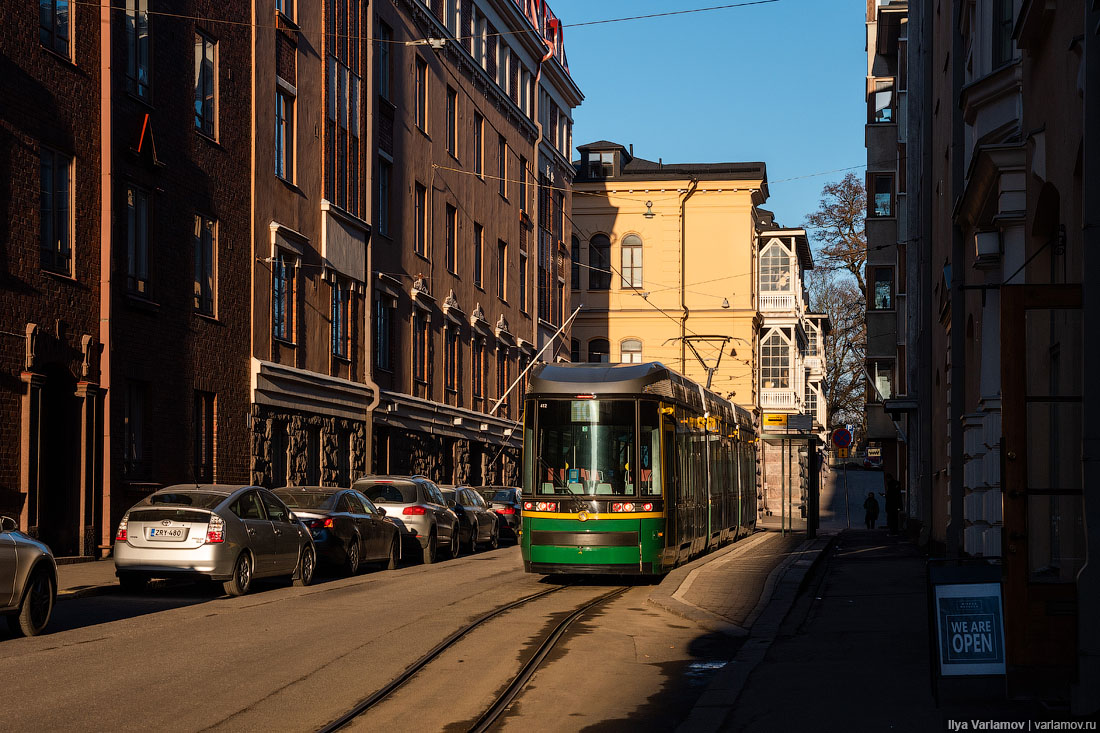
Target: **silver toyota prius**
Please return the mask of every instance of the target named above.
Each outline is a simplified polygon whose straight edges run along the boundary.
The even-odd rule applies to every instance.
[[[7,615],[12,632],[31,637],[42,632],[48,623],[56,597],[57,583],[57,572],[54,557],[46,545],[18,531],[16,523],[11,517],[0,517],[0,615]]]
[[[312,582],[317,557],[310,533],[290,510],[271,492],[261,487],[212,485],[176,485],[159,490],[132,507],[122,518],[115,537],[114,554],[117,575],[122,586],[134,590],[142,589],[150,578],[199,577],[223,582],[226,593],[236,596],[248,593],[254,578],[290,576],[296,585],[308,585]]]

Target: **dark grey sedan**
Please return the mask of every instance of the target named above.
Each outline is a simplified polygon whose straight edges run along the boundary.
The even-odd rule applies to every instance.
[[[159,490],[132,507],[122,518],[115,537],[114,560],[121,585],[135,590],[144,588],[147,579],[186,576],[222,581],[227,594],[238,596],[249,592],[254,578],[286,576],[297,585],[310,585],[316,565],[316,552],[309,532],[293,513],[269,490],[254,486],[178,485]]]
[[[57,573],[55,560],[48,546],[18,531],[16,521],[9,517],[0,517],[0,615],[6,615],[13,633],[29,636],[40,634],[47,626],[56,597],[57,583]]]
[[[471,487],[459,486],[455,487],[440,487],[449,507],[458,515],[460,522],[460,533],[464,547],[472,554],[476,552],[480,543],[493,550],[499,546],[499,526],[496,514],[491,510],[484,498]]]
[[[386,518],[386,510],[376,506],[358,491],[329,487],[284,487],[273,491],[296,515],[310,531],[321,560],[340,566],[350,575],[356,575],[363,562],[379,562],[387,569],[395,569],[400,559],[401,542],[396,525]]]

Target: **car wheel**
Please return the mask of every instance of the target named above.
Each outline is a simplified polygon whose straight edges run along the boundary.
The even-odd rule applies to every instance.
[[[312,582],[316,566],[316,552],[312,545],[308,545],[301,552],[298,571],[292,582],[296,586],[302,587],[309,586]]]
[[[131,593],[142,593],[148,590],[148,577],[140,573],[127,572],[118,574],[119,585],[124,592]]]
[[[390,545],[388,561],[384,565],[385,570],[396,570],[398,563],[399,549],[398,544],[399,540],[396,537]]]
[[[359,540],[357,536],[352,538],[347,548],[346,554],[345,569],[349,576],[353,576],[358,573],[360,565]]]
[[[24,594],[22,603],[17,615],[9,617],[9,624],[13,632],[29,637],[42,633],[48,623],[54,603],[55,597],[54,581],[47,570],[39,569],[34,573]]]
[[[235,565],[232,578],[223,583],[223,587],[226,593],[231,596],[242,596],[248,593],[253,579],[253,569],[251,557],[248,552],[242,552]]]
[[[495,550],[499,548],[500,544],[500,531],[499,524],[494,524],[494,525],[490,540],[489,547],[491,550]]]
[[[423,564],[431,564],[435,562],[437,558],[437,536],[434,529],[429,534],[427,546],[423,548]]]
[[[458,525],[457,525],[452,528],[451,539],[449,554],[450,558],[453,559],[459,557],[460,551],[460,537]],[[473,539],[476,543],[476,533]]]

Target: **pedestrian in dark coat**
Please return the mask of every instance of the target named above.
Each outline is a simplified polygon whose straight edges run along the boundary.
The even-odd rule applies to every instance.
[[[897,534],[899,529],[899,515],[901,507],[900,486],[900,482],[887,472],[885,484],[885,508],[888,530],[890,534]]]
[[[865,510],[865,524],[867,529],[873,529],[879,513],[879,505],[875,497],[873,492],[868,492],[868,496],[863,505]]]

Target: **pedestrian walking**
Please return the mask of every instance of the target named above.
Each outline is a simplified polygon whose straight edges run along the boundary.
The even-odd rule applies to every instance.
[[[873,529],[879,513],[879,505],[874,495],[874,492],[868,492],[868,496],[863,505],[865,510],[865,524],[867,529]]]
[[[889,473],[885,474],[885,508],[888,530],[890,534],[894,535],[898,534],[899,528],[899,515],[901,507],[900,486],[900,482]]]

